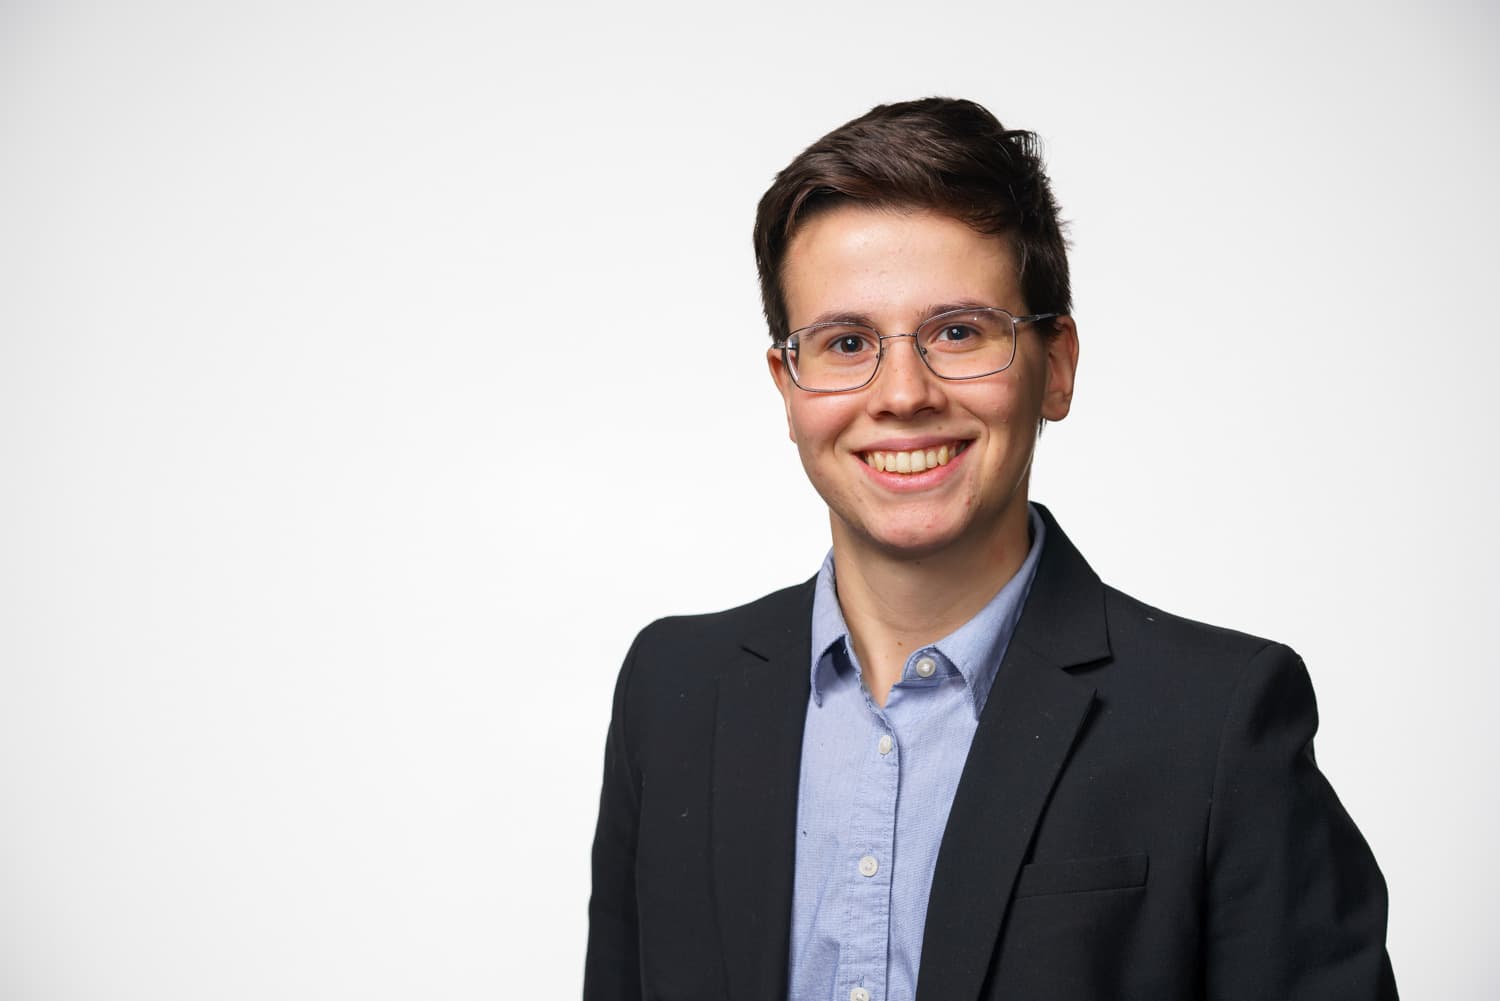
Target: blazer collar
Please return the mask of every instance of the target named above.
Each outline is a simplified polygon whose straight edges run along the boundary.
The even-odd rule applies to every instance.
[[[1046,524],[1046,541],[1033,585],[1016,632],[1016,637],[1058,668],[1071,668],[1105,659],[1111,654],[1104,604],[1105,586],[1044,505],[1032,503]]]

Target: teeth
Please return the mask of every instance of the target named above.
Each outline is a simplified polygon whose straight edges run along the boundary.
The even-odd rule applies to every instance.
[[[906,474],[917,473],[946,464],[962,452],[966,445],[963,441],[932,448],[913,450],[908,452],[889,452],[877,451],[865,453],[863,457],[867,464],[880,471]]]

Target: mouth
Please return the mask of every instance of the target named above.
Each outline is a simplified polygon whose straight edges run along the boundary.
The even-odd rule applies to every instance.
[[[860,457],[868,466],[882,472],[911,475],[946,465],[969,447],[970,441],[962,440],[943,444],[939,446],[907,451],[871,451],[859,453]]]

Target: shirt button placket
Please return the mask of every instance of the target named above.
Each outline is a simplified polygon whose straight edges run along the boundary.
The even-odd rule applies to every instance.
[[[848,829],[848,842],[859,854],[846,857],[845,884],[851,906],[847,931],[841,938],[832,1000],[882,1001],[887,984],[886,975],[890,962],[891,911],[890,900],[896,812],[900,783],[897,746],[890,722],[874,706],[867,738],[879,753],[865,760],[867,769],[856,788]]]

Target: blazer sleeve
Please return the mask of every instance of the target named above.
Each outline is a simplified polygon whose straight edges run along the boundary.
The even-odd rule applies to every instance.
[[[592,855],[592,891],[589,904],[589,926],[583,994],[585,1001],[637,1001],[641,996],[635,879],[635,864],[641,787],[638,771],[633,766],[627,737],[629,688],[640,642],[639,637],[627,656],[616,685],[611,718],[605,746],[603,785]]]
[[[1318,720],[1312,685],[1301,659],[1289,648],[1271,643],[1254,656],[1242,674],[1225,719],[1216,768],[1206,850],[1205,977],[1208,998],[1218,1001],[1395,1001],[1397,993],[1385,945],[1387,890],[1371,851],[1315,763],[1312,742]]]

